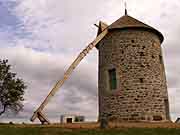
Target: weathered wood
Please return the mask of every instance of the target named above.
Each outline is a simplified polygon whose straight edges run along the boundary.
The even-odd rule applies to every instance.
[[[107,24],[101,21],[100,20],[98,28],[98,32],[97,35],[101,34],[108,26]]]

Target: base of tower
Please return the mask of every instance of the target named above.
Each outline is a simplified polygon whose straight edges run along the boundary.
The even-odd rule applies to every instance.
[[[165,121],[167,122],[163,121],[165,122],[108,122],[108,126],[106,127],[111,128],[174,128],[178,126],[180,126],[180,125],[174,123],[170,121]]]
[[[128,118],[130,119],[119,119],[115,118],[117,119],[103,119],[99,120],[100,126],[102,128],[117,127],[122,127],[124,125],[128,125],[126,126],[131,125],[129,126],[138,125],[140,127],[145,124],[146,126],[150,126],[151,127],[153,125],[161,127],[164,124],[169,125],[167,124],[172,124],[174,123],[170,120],[166,120],[166,119],[158,121],[156,120],[151,120],[147,119],[149,120],[134,119]]]

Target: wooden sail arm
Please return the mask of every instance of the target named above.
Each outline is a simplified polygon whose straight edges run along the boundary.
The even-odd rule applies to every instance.
[[[41,120],[46,120],[47,124],[49,122],[44,116],[41,111],[42,111],[49,101],[55,94],[68,78],[73,71],[78,65],[80,62],[89,52],[91,50],[103,39],[108,32],[107,25],[104,24],[106,23],[100,22],[100,25],[98,25],[104,27],[100,29],[104,30],[97,36],[95,40],[88,45],[78,56],[66,71],[64,74],[63,78],[57,82],[53,88],[49,93],[47,97],[45,99],[41,104],[39,107],[34,113],[30,120],[33,121],[38,117],[41,122],[42,122]],[[105,27],[106,25],[106,29]],[[44,117],[44,119],[42,118]]]
[[[37,115],[38,118],[42,124],[50,124],[50,122],[45,116],[42,112],[38,112]]]

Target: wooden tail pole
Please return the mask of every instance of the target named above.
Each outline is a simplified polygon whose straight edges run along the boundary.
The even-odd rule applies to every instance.
[[[80,62],[89,52],[91,50],[103,39],[108,32],[108,28],[107,30],[108,25],[104,24],[106,23],[100,22],[99,27],[100,30],[101,28],[101,33],[97,36],[95,40],[88,45],[78,56],[66,71],[64,74],[63,78],[61,80],[57,81],[57,82],[43,102],[41,104],[39,107],[34,113],[30,120],[33,122],[36,118],[38,118],[42,124],[50,124],[50,123],[47,118],[43,115],[42,111],[49,101],[55,94],[64,83],[69,77],[73,71],[78,65]]]

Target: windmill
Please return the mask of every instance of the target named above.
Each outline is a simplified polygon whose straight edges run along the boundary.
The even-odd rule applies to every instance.
[[[158,121],[165,122],[170,121],[169,110],[169,105],[167,87],[164,66],[162,56],[161,45],[164,38],[161,32],[146,24],[128,15],[126,5],[125,3],[125,15],[121,17],[109,26],[102,22],[99,23],[98,30],[98,35],[78,56],[70,66],[65,73],[62,79],[58,81],[45,99],[35,112],[31,119],[33,122],[37,117],[42,124],[50,124],[49,120],[45,116],[42,111],[46,105],[68,78],[84,57],[95,47],[99,50],[98,96],[99,96],[99,122],[101,123],[101,127],[106,127],[108,122],[118,122],[122,121],[129,122],[147,122]]]
[[[78,65],[81,61],[95,46],[107,35],[108,31],[108,25],[103,22],[102,23],[100,20],[99,25],[100,26],[96,25],[98,28],[98,35],[84,50],[80,52],[76,59],[74,61],[69,67],[64,74],[63,78],[62,79],[57,81],[57,82],[49,93],[48,95],[37,109],[34,113],[30,120],[33,122],[37,117],[40,120],[41,124],[50,124],[50,122],[42,112],[43,110],[50,100],[56,93],[64,83],[69,77],[73,71]]]

